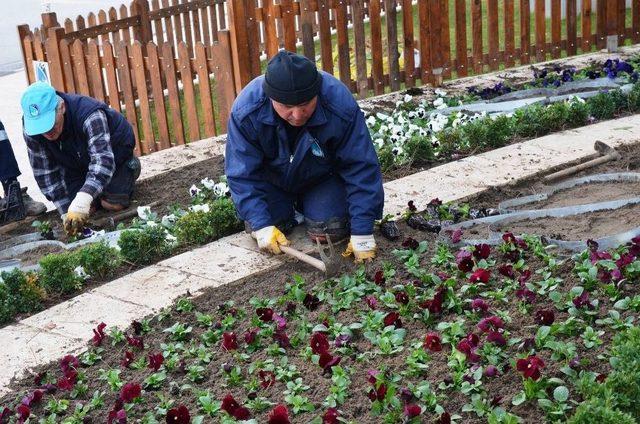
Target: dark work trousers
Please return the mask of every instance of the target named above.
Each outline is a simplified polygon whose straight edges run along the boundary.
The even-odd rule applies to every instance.
[[[17,162],[10,142],[4,134],[0,134],[0,182],[3,188],[3,192],[6,194],[9,183],[17,178],[20,174]],[[0,129],[0,133],[4,133],[4,129]]]

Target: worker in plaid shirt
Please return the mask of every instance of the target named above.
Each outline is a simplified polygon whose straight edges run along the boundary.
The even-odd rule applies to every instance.
[[[140,163],[133,153],[135,140],[132,128],[123,116],[103,103],[89,97],[57,92],[48,84],[37,82],[28,87],[21,100],[24,135],[35,178],[44,196],[54,203],[62,217],[65,231],[72,235],[83,229],[91,213],[98,207],[111,211],[119,211],[129,206],[135,182],[140,173]]]

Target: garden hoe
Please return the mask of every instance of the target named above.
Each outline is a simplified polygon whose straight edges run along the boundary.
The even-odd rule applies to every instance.
[[[335,255],[335,250],[331,242],[329,237],[326,237],[327,244],[323,245],[317,240],[317,245],[321,260],[320,260],[293,248],[288,246],[280,246],[280,249],[286,254],[302,261],[325,273],[324,274],[325,278],[332,278],[338,274],[340,267],[340,255]]]
[[[572,175],[581,171],[607,162],[621,159],[620,153],[610,146],[600,141],[596,141],[594,147],[597,153],[600,154],[600,157],[581,164],[570,167],[544,177],[544,182],[547,183]]]

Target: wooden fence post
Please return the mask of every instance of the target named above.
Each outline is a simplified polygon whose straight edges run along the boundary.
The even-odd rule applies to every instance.
[[[248,37],[246,23],[247,18],[243,0],[229,0],[227,4],[230,24],[231,51],[232,55],[236,92],[240,92],[243,87],[252,80],[251,61],[248,46]]]
[[[43,36],[47,37],[48,35],[48,30],[51,28],[58,27],[60,26],[57,20],[57,16],[55,12],[49,12],[47,13],[42,13],[41,15]]]
[[[31,84],[32,82],[29,77],[28,67],[28,63],[26,54],[24,46],[24,38],[30,34],[30,29],[28,25],[25,24],[17,26],[18,36],[22,54],[23,63],[27,72],[25,72],[25,76],[27,81],[27,84]]]
[[[618,9],[616,1],[608,1],[606,8],[606,47],[608,52],[612,53],[617,51],[619,38],[618,37]]]
[[[134,0],[132,4],[132,11],[131,15],[132,17],[136,15],[140,17],[140,25],[136,27],[133,27],[134,40],[140,41],[143,46],[146,46],[146,43],[153,40],[152,24],[149,18],[149,7],[148,0]]]
[[[64,38],[65,32],[64,28],[58,27],[48,28],[47,40],[45,41],[45,45],[47,54],[47,58],[52,86],[59,91],[65,91],[64,75],[60,50],[60,45],[63,38]]]

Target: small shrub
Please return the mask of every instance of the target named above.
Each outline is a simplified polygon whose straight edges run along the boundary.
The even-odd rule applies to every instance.
[[[167,239],[167,233],[163,226],[155,225],[157,226],[147,226],[141,230],[127,230],[122,232],[118,244],[121,250],[121,254],[124,259],[133,264],[148,264],[169,254],[174,247]]]
[[[218,230],[217,235],[218,238],[232,234],[240,230],[242,227],[241,223],[237,217],[236,210],[232,200],[228,197],[223,197],[214,201],[212,205],[212,222]]]
[[[640,83],[636,83],[631,91],[628,95],[628,102],[627,104],[630,112],[636,112],[640,111]]]
[[[575,128],[583,126],[588,123],[590,111],[587,103],[577,100],[573,100],[568,102],[568,114],[566,124],[568,128]]]
[[[10,297],[17,313],[29,313],[41,309],[42,305],[42,301],[45,297],[45,292],[38,284],[38,276],[34,273],[25,273],[17,268],[9,272],[3,272],[0,277],[10,293]]]
[[[520,137],[525,138],[531,138],[536,137],[545,133],[547,127],[544,121],[544,106],[535,104],[535,105],[528,106],[515,111],[513,116],[514,120],[514,133]]]
[[[543,132],[539,135],[547,134],[551,132],[564,129],[568,119],[569,109],[567,103],[562,101],[563,102],[557,102],[547,106],[544,110],[542,118],[544,125]]]
[[[419,164],[428,162],[434,159],[433,147],[429,136],[425,137],[417,136],[417,135],[412,137],[405,143],[404,147],[406,154],[410,159],[409,164],[414,163],[414,162]]]
[[[39,281],[48,293],[67,294],[79,289],[82,285],[84,279],[76,274],[75,269],[78,265],[74,253],[51,254],[47,255],[40,259],[41,270],[39,273]]]
[[[579,405],[574,414],[568,421],[569,424],[592,424],[596,423],[601,424],[635,424],[636,422],[632,416],[618,410],[614,409],[607,405],[599,399],[593,399]]]
[[[611,92],[601,93],[589,99],[588,99],[587,103],[589,108],[590,115],[599,120],[604,120],[611,119],[614,117],[617,110],[617,106],[616,101],[612,95],[613,91]]]
[[[83,267],[86,273],[91,277],[104,278],[113,274],[116,269],[121,265],[121,257],[117,249],[110,247],[104,242],[100,242],[83,247],[74,252],[78,264]]]
[[[11,321],[17,313],[14,302],[7,287],[4,283],[0,282],[0,324],[2,324]]]
[[[480,147],[485,148],[489,147],[494,148],[502,147],[507,144],[513,135],[512,118],[502,115],[494,118],[490,117],[474,121],[462,127],[462,131],[464,135],[466,144],[472,149]]]
[[[210,210],[207,212],[202,211],[190,212],[184,215],[176,222],[175,229],[176,236],[180,244],[203,244],[231,233],[239,229],[240,222],[237,218],[235,208],[231,199],[224,197],[209,203]]]
[[[465,141],[463,133],[460,129],[454,128],[445,128],[444,130],[439,132],[436,134],[437,140],[440,146],[441,156],[446,158],[450,156],[464,147]]]

